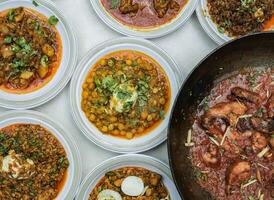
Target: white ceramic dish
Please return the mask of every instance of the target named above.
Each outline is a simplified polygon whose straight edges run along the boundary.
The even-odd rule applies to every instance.
[[[123,24],[111,16],[111,15],[104,7],[101,2],[101,0],[90,0],[90,2],[94,10],[102,21],[111,28],[116,31],[120,33],[125,35],[130,36],[145,38],[155,38],[163,36],[168,34],[176,30],[188,20],[195,10],[199,0],[188,0],[187,4],[185,6],[175,19],[174,18],[171,22],[150,30],[151,29],[145,30],[147,29],[141,30],[135,29],[129,26],[127,26]]]
[[[157,173],[161,175],[164,178],[162,179],[164,184],[168,190],[171,198],[171,200],[179,200],[181,199],[172,180],[169,167],[166,164],[155,158],[143,155],[135,154],[129,154],[127,155],[123,155],[111,158],[112,159],[107,160],[100,164],[91,171],[83,181],[79,190],[76,197],[76,200],[88,200],[89,196],[93,189],[98,183],[99,180],[104,176],[106,172],[120,168],[125,167],[142,167]]]
[[[38,112],[30,111],[9,111],[0,115],[0,128],[6,127],[6,126],[18,123],[25,123],[36,124],[40,125],[50,131],[60,142],[63,146],[67,154],[68,159],[70,164],[68,170],[68,174],[67,179],[61,191],[55,200],[72,200],[76,193],[81,180],[82,172],[82,166],[79,151],[74,141],[67,133],[59,123],[58,125],[54,119],[54,121],[46,116]]]
[[[234,39],[220,32],[219,31],[216,25],[211,19],[209,13],[208,14],[207,0],[200,0],[196,9],[196,13],[199,21],[205,32],[208,34],[210,38],[220,45],[232,39]]]
[[[0,91],[0,106],[3,107],[13,109],[26,109],[36,107],[40,105],[45,103],[53,98],[63,89],[70,79],[74,70],[76,64],[78,52],[77,49],[76,40],[73,31],[68,23],[63,16],[62,12],[58,10],[52,2],[47,0],[36,0],[39,6],[35,6],[32,2],[32,0],[4,0],[0,2],[0,11],[1,11],[22,6],[28,8],[30,8],[39,12],[48,17],[53,15],[57,17],[59,21],[56,27],[61,36],[63,48],[62,57],[61,63],[56,73],[51,81],[39,90],[30,93],[24,94],[13,94],[2,91]]]
[[[171,110],[181,81],[178,77],[179,73],[176,63],[164,52],[152,43],[142,39],[126,38],[120,38],[114,40],[108,41],[96,47],[90,51],[88,53],[80,62],[71,81],[70,96],[71,105],[73,118],[80,129],[88,139],[103,148],[112,151],[122,153],[134,153],[148,150],[158,145],[166,140],[167,134],[166,130],[168,123]],[[129,140],[118,138],[108,135],[102,134],[93,124],[89,122],[81,108],[82,85],[88,72],[100,58],[112,52],[120,51],[118,50],[136,50],[144,53],[155,59],[164,69],[169,79],[171,87],[171,99],[169,109],[164,120],[163,120],[159,126],[149,133],[141,137],[135,139]]]

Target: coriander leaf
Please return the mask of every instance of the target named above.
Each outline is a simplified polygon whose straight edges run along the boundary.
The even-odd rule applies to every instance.
[[[54,16],[50,16],[50,18],[48,20],[49,25],[54,26],[52,25],[56,25],[59,21],[59,19]]]
[[[11,36],[7,36],[6,38],[5,36],[4,42],[5,44],[9,44],[12,43],[13,39],[13,37]]]
[[[37,7],[40,5],[34,0],[32,2],[32,4]]]
[[[111,0],[110,9],[114,9],[118,8],[118,7],[120,4],[120,0]]]
[[[43,55],[40,61],[40,64],[44,67],[48,67],[48,60],[49,62],[48,56],[44,55]]]
[[[159,114],[162,119],[166,118],[165,117],[165,111],[163,110],[161,110]]]

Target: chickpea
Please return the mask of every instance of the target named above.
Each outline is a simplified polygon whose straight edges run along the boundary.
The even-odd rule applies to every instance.
[[[96,98],[97,96],[98,98],[98,93],[95,91],[94,91],[91,93],[92,97]]]
[[[92,113],[89,117],[89,120],[92,122],[94,122],[96,118],[97,117],[93,114]]]
[[[112,115],[109,119],[111,123],[112,121],[112,123],[117,121],[117,117],[113,116]]]
[[[107,63],[105,59],[103,59],[100,61],[100,65],[105,66]]]
[[[141,114],[141,119],[145,120],[146,118],[147,120],[148,112],[147,111],[143,111]]]
[[[89,85],[85,83],[82,85],[82,89],[86,89],[88,86]]]
[[[151,114],[147,116],[147,121],[152,121],[153,117]]]
[[[101,131],[106,132],[108,131],[108,127],[107,126],[103,126],[101,129]]]
[[[120,134],[120,135],[125,136],[126,134],[126,132],[125,131],[121,131]]]
[[[160,98],[159,103],[160,101],[160,104],[164,105],[166,102],[165,98],[161,97],[163,98]]]
[[[137,131],[139,133],[140,133],[144,132],[144,128],[143,127],[139,127]]]
[[[109,124],[111,125],[108,125],[108,128],[111,132],[114,128],[114,125],[113,124]]]
[[[126,65],[131,66],[133,62],[131,61],[133,60],[128,60],[130,59],[126,60]]]
[[[89,95],[87,91],[84,91],[82,94],[84,99],[87,99],[88,95]]]
[[[94,83],[90,83],[88,87],[89,89],[93,90],[95,88],[95,84]]]
[[[125,129],[125,125],[121,123],[118,124],[118,129],[120,130],[124,130]]]
[[[147,70],[150,71],[154,68],[153,67],[152,64],[148,64],[147,66]]]
[[[93,82],[92,78],[88,78],[86,81],[88,84]]]
[[[158,91],[158,88],[153,88],[153,92],[155,95]]]
[[[134,135],[133,133],[126,133],[126,138],[128,139],[132,139]]]
[[[114,135],[118,135],[120,133],[119,130],[116,129],[112,131],[113,136]]]

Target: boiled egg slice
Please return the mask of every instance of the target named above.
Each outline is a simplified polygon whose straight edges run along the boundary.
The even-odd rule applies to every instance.
[[[12,178],[21,180],[22,179],[26,179],[30,177],[34,172],[32,170],[34,166],[34,162],[30,159],[25,159],[27,160],[22,159],[22,156],[18,154],[16,154],[14,150],[10,150],[12,151],[9,151],[9,155],[5,156],[2,161],[2,166],[1,171],[6,172],[10,174],[9,176]]]
[[[129,196],[139,196],[143,193],[144,189],[145,189],[143,180],[141,178],[134,176],[130,176],[126,178],[125,178],[122,183],[121,185],[121,189],[123,193]]]
[[[105,190],[103,190],[98,194],[97,199],[100,200],[122,200],[122,199],[121,195],[117,192],[113,190],[107,189]]]

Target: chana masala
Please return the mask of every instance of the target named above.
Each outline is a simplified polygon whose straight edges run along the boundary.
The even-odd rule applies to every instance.
[[[90,70],[82,86],[82,109],[89,121],[97,127],[102,133],[129,139],[148,133],[159,125],[164,118],[170,103],[170,84],[167,76],[161,66],[152,58],[140,52],[129,50],[125,50],[112,53],[99,60]]]
[[[274,0],[207,0],[209,14],[214,23],[217,25],[219,32],[227,34],[228,36],[235,37],[241,36],[252,33],[257,32],[272,30],[274,29]]]
[[[67,175],[67,171],[69,164],[65,150],[62,145],[53,134],[41,126],[33,124],[14,124],[0,129],[0,199],[19,200],[17,199],[28,200],[32,199],[39,200],[51,200],[55,199],[62,188],[65,182]]]
[[[147,29],[156,28],[163,25],[168,23],[178,16],[178,15],[184,7],[187,4],[188,0],[101,0],[102,5],[106,10],[109,13],[117,20],[125,25],[135,28],[143,29]]]
[[[60,36],[55,26],[59,20],[53,15],[49,18],[31,9],[22,7],[18,7],[3,11],[0,14],[0,89],[6,92],[20,94],[32,92],[42,87],[52,79],[58,68],[61,62],[62,52],[62,44]]]
[[[88,200],[101,200],[105,199],[128,200],[164,200],[162,199],[169,200],[170,198],[169,193],[162,181],[162,176],[156,173],[141,167],[124,167],[111,171],[107,172],[103,178],[99,182],[91,192]]]
[[[195,169],[193,174],[200,186],[211,193],[214,199],[219,200],[273,200],[274,196],[274,91],[274,69],[256,69],[252,68],[234,75],[221,81],[211,90],[210,95],[203,100],[199,106],[195,121],[192,130],[189,129],[187,146],[191,147],[190,152],[192,164]]]

